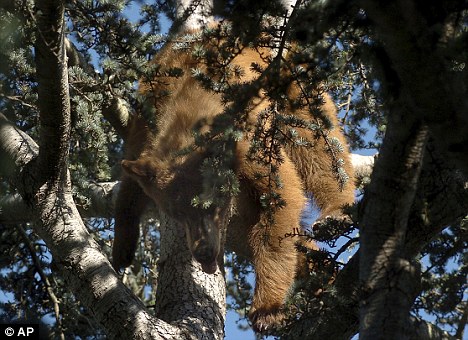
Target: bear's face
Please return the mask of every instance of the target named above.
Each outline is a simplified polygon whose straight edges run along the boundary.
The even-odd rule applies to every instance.
[[[212,205],[206,209],[193,206],[192,201],[194,197],[201,194],[203,188],[202,177],[199,169],[201,164],[200,159],[190,161],[174,167],[169,167],[162,166],[149,158],[141,158],[135,161],[122,160],[122,166],[125,172],[138,182],[145,192],[157,205],[166,214],[178,222],[185,228],[188,246],[193,256],[202,266],[203,271],[207,273],[215,273],[217,266],[217,260],[220,250],[221,231],[227,225],[231,209],[230,199],[219,201],[216,206]]]

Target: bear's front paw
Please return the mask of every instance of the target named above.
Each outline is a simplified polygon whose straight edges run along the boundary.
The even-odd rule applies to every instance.
[[[284,315],[279,306],[278,308],[260,309],[256,309],[252,308],[249,314],[249,317],[252,323],[252,326],[255,332],[262,333],[270,332],[275,329],[281,326],[284,319]]]

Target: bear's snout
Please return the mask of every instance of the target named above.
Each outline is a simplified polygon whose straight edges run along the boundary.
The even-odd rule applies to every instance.
[[[191,252],[193,256],[201,265],[203,271],[209,274],[215,273],[217,266],[217,250],[208,244],[206,243],[202,243]]]
[[[212,274],[217,270],[217,259],[220,248],[219,228],[215,227],[213,220],[209,218],[205,218],[201,223],[186,223],[187,239],[189,248],[195,260],[199,262],[202,266],[202,270],[207,273]]]

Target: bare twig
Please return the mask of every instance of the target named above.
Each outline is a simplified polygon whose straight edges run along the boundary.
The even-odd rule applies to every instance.
[[[16,228],[20,233],[23,239],[23,240],[29,251],[35,267],[37,272],[45,286],[47,293],[49,297],[52,302],[52,306],[54,310],[55,317],[60,334],[60,339],[65,339],[65,337],[62,326],[62,321],[60,317],[60,304],[59,300],[55,294],[52,286],[42,267],[41,262],[38,257],[34,246],[31,242],[28,235],[24,229],[21,224],[17,224]]]

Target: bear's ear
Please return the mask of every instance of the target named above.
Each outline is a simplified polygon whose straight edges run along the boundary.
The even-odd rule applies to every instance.
[[[142,185],[146,186],[148,184],[153,183],[158,187],[162,189],[173,179],[173,175],[166,169],[160,168],[153,162],[149,160],[145,159],[138,159],[134,161],[122,160],[121,165],[124,171],[131,177]]]
[[[150,162],[140,159],[133,161],[126,160],[122,160],[121,165],[123,169],[126,173],[132,177],[137,180],[150,180],[156,177],[157,173],[157,169]]]

